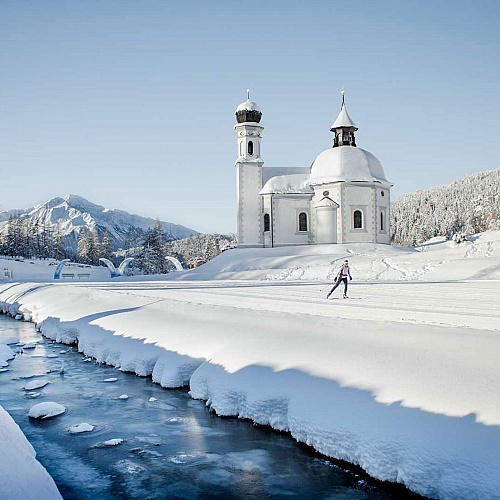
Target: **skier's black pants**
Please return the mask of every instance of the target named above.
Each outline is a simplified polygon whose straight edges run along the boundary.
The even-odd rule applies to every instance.
[[[339,286],[341,282],[344,282],[344,295],[347,295],[348,282],[348,278],[346,277],[342,277],[337,281],[331,290],[328,295],[331,295],[335,289]]]

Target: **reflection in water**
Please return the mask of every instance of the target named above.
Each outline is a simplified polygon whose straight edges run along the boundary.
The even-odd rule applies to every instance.
[[[9,370],[0,374],[0,399],[4,407],[19,425],[36,450],[38,459],[50,472],[64,497],[77,499],[118,498],[162,499],[169,498],[197,499],[214,498],[290,498],[383,499],[401,498],[403,493],[387,491],[362,479],[356,472],[348,472],[297,444],[290,436],[254,426],[248,422],[233,418],[220,418],[209,412],[203,402],[191,400],[186,390],[164,390],[150,380],[123,373],[113,368],[96,364],[78,352],[76,348],[55,343],[41,337],[29,323],[20,323],[0,315],[0,342],[17,337],[20,343],[36,342],[36,347],[22,350],[10,364]],[[64,405],[68,409],[64,415],[45,421],[31,421],[27,416],[30,408],[40,401],[53,401]],[[22,389],[28,382],[39,377],[48,380],[48,384],[33,391]],[[89,432],[69,432],[83,422],[95,427]],[[129,399],[119,399],[122,394],[127,394]]]

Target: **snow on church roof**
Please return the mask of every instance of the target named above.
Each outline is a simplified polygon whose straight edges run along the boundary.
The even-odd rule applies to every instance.
[[[310,181],[311,185],[318,185],[339,182],[378,182],[385,186],[390,187],[391,183],[387,180],[382,166],[379,160],[372,154],[358,147],[346,146],[341,146],[328,149],[318,155],[311,167]]]
[[[347,128],[353,127],[357,130],[358,128],[349,115],[347,111],[344,103],[343,102],[340,112],[335,121],[331,126],[331,130],[344,127]]]
[[[256,111],[260,112],[261,111],[259,106],[248,98],[245,102],[242,103],[236,108],[235,113],[239,112],[240,111]]]
[[[271,177],[266,183],[260,192],[259,195],[272,194],[312,194],[313,190],[309,183],[309,173],[305,174],[294,174]]]

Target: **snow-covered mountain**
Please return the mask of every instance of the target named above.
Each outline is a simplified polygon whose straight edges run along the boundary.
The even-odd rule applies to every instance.
[[[427,190],[421,190],[401,196],[391,204],[391,223],[392,239],[395,244],[414,245],[438,236],[450,236],[455,233],[474,234],[489,230],[500,229],[500,167],[494,170],[477,173],[447,185],[435,187]]]
[[[29,223],[45,228],[50,227],[52,231],[58,230],[64,235],[66,245],[76,250],[78,236],[82,230],[89,230],[96,229],[102,234],[106,232],[110,235],[114,248],[123,248],[132,235],[138,236],[142,232],[155,225],[155,220],[126,212],[122,210],[108,209],[100,205],[95,204],[82,197],[75,195],[68,195],[63,197],[56,197],[41,205],[23,210],[13,210],[5,212],[0,212],[0,231],[4,230],[11,217],[19,217],[23,219],[28,219]],[[179,225],[167,222],[160,223],[168,241],[182,239],[198,234],[195,230]]]

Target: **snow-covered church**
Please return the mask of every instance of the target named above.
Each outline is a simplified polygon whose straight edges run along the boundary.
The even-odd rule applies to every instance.
[[[334,133],[333,146],[319,154],[310,167],[264,167],[261,155],[261,141],[264,128],[260,123],[262,114],[258,105],[251,101],[247,90],[247,100],[238,106],[235,112],[237,123],[234,127],[237,134],[238,156],[236,161],[237,183],[237,234],[239,247],[268,247],[296,245],[366,242],[390,244],[389,222],[390,196],[391,183],[387,180],[381,163],[373,154],[357,147],[355,137],[358,128],[346,111],[343,90],[341,111],[329,130]]]

